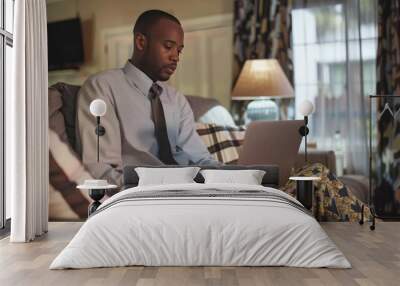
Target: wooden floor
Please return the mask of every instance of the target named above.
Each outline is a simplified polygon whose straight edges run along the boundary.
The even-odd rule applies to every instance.
[[[91,285],[138,285],[142,286],[165,285],[169,286],[188,285],[253,285],[257,286],[268,285],[400,285],[400,222],[378,222],[376,231],[370,231],[367,225],[361,226],[357,224],[337,223],[324,223],[323,227],[350,261],[354,268],[348,270],[330,269],[311,269],[280,267],[132,267],[77,270],[48,270],[49,264],[68,242],[80,227],[81,223],[50,223],[49,233],[43,237],[31,243],[25,244],[10,244],[8,237],[0,241],[0,286],[35,285],[66,285],[70,286]]]

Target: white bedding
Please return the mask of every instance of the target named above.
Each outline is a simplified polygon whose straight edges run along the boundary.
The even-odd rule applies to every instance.
[[[89,218],[72,240],[51,264],[50,269],[104,267],[135,265],[156,266],[192,266],[196,265],[233,266],[280,266],[350,268],[350,264],[341,252],[330,239],[315,219],[300,209],[296,200],[284,193],[275,189],[252,185],[212,184],[192,184],[135,187],[121,192],[104,202],[96,214]],[[234,194],[224,197],[194,196],[182,195],[186,191],[202,194],[220,192],[231,192],[239,194],[239,190],[252,191],[262,191],[261,197],[252,197],[250,191],[248,198],[246,192],[239,197]],[[150,193],[169,191],[179,190],[183,193],[173,197],[145,198],[128,198]],[[271,198],[264,199],[264,195]]]

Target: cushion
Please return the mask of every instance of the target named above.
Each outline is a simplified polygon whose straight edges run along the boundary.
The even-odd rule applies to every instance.
[[[225,126],[236,127],[236,125],[230,113],[224,106],[220,105],[213,107],[198,119],[198,122],[208,124],[216,124]]]
[[[198,96],[185,95],[186,98],[193,112],[194,118],[196,122],[211,109],[214,107],[222,105],[215,99],[211,98],[206,98]]]
[[[201,168],[197,167],[192,167],[172,168],[164,167],[156,168],[136,167],[135,170],[139,178],[138,186],[142,186],[151,185],[176,184],[195,183],[194,179]]]
[[[238,184],[257,185],[261,185],[264,176],[266,172],[262,170],[227,170],[210,169],[206,170],[203,170],[200,172],[203,177],[206,184],[211,183],[233,183]]]
[[[209,124],[197,123],[196,126],[197,132],[211,154],[214,158],[214,159],[226,164],[234,164],[238,162],[240,149],[243,143],[245,134],[245,127],[236,127],[222,126],[214,124]]]

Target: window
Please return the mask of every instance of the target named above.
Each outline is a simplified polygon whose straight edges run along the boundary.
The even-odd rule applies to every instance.
[[[6,95],[11,92],[11,88],[10,84],[11,80],[12,58],[13,36],[14,6],[14,0],[0,0],[0,64],[1,62],[0,71],[0,228],[4,228],[6,224],[7,219],[9,219],[11,215],[10,208],[10,194],[7,193],[4,187],[5,183],[4,170],[4,157],[5,153],[4,146],[4,138],[5,140],[4,132],[5,128],[4,115],[5,111],[4,108]]]
[[[344,146],[343,161],[338,163],[348,169],[357,173],[367,173],[367,138],[366,113],[368,109],[368,95],[375,93],[376,79],[375,65],[377,44],[376,5],[376,0],[295,0],[292,16],[293,26],[294,79],[296,98],[296,112],[303,99],[311,100],[315,107],[315,113],[310,116],[310,140],[316,143],[318,149],[328,149],[335,150],[337,145]],[[343,144],[336,144],[339,137]],[[296,118],[302,118],[297,111]]]

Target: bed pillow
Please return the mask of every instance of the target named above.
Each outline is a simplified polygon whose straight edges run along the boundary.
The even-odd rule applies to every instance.
[[[261,185],[264,176],[266,172],[261,170],[215,170],[207,169],[200,172],[204,178],[205,184],[210,183],[231,183],[240,184],[257,185]]]
[[[136,167],[135,170],[138,175],[139,179],[138,185],[141,186],[151,185],[174,184],[195,183],[194,179],[198,173],[200,169],[199,167],[191,167],[173,168],[164,167],[158,168]]]

